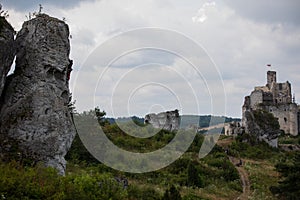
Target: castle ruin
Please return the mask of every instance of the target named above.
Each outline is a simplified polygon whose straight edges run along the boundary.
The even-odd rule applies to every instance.
[[[280,127],[286,134],[290,134],[294,136],[298,135],[300,131],[300,106],[296,104],[291,92],[291,84],[287,81],[283,83],[277,83],[276,71],[267,71],[267,82],[266,86],[258,86],[254,88],[250,95],[245,97],[245,101],[242,109],[243,113],[242,121],[242,125],[246,127],[246,119],[245,115],[246,111],[257,110],[264,110],[269,112],[273,114],[278,120]]]
[[[173,111],[162,112],[157,114],[151,113],[152,114],[147,114],[145,117],[144,123],[146,124],[150,124],[155,128],[162,129],[170,131],[175,131],[179,129],[180,119],[179,112],[177,109]]]

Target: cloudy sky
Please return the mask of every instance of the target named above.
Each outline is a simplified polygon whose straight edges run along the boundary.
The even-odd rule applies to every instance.
[[[241,117],[241,108],[244,96],[250,93],[254,86],[265,84],[267,64],[272,64],[271,70],[277,70],[279,82],[291,81],[296,100],[300,101],[300,0],[267,0],[261,1],[245,0],[241,1],[221,0],[162,0],[55,0],[51,1],[35,0],[0,0],[5,10],[9,11],[9,20],[16,30],[20,29],[29,12],[37,11],[40,3],[43,7],[43,12],[61,19],[65,18],[70,27],[71,37],[71,57],[74,61],[74,70],[72,74],[70,87],[76,101],[77,110],[81,111],[90,109],[96,105],[105,110],[109,116],[125,116],[132,115],[143,116],[148,113],[178,108],[182,114],[211,114]]]

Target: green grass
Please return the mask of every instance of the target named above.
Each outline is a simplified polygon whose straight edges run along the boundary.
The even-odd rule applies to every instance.
[[[277,199],[274,194],[271,193],[270,188],[272,186],[276,186],[278,181],[279,181],[279,174],[275,169],[274,164],[268,161],[263,161],[261,162],[246,162],[245,167],[249,175],[250,180],[251,184],[251,189],[252,193],[250,199],[256,199],[273,200]]]
[[[300,145],[300,135],[296,136],[286,135],[282,135],[284,136],[280,136],[278,142],[280,144],[289,144]]]
[[[198,143],[202,141],[202,137],[200,134],[193,144],[191,149],[179,159],[166,168],[153,172],[141,174],[134,174],[117,171],[107,167],[100,163],[93,160],[84,160],[78,155],[69,156],[69,160],[65,177],[58,176],[53,168],[44,168],[40,165],[33,167],[20,165],[18,162],[4,163],[0,163],[0,196],[2,195],[7,199],[126,199],[130,200],[149,199],[161,199],[167,190],[173,185],[177,188],[183,199],[211,199],[213,194],[214,197],[220,197],[223,199],[231,199],[236,197],[241,191],[241,187],[237,173],[234,167],[228,160],[220,147],[215,147],[207,158],[199,160],[198,155],[199,148]],[[190,185],[188,177],[188,169],[191,164],[195,167],[195,172],[202,181],[200,185]],[[115,181],[114,177],[126,177],[129,182],[129,187],[124,190],[121,185]],[[71,154],[75,154],[80,148],[76,145],[76,151]],[[72,161],[73,157],[78,157]]]

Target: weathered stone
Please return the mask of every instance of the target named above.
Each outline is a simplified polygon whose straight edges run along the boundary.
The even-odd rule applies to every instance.
[[[64,174],[66,162],[64,158],[72,142],[75,135],[74,125],[72,121],[70,111],[68,106],[70,93],[68,86],[68,81],[72,63],[69,59],[70,48],[69,39],[69,30],[67,25],[62,21],[44,14],[40,14],[35,18],[24,23],[21,30],[17,35],[16,42],[17,53],[16,58],[16,66],[14,74],[8,77],[2,97],[2,105],[0,111],[0,133],[6,140],[14,141],[18,146],[22,153],[23,157],[30,158],[37,162],[41,161],[48,166],[55,167],[62,174]],[[2,147],[2,151],[10,151],[9,146]],[[10,144],[10,142],[5,143]]]
[[[274,116],[277,117],[280,125],[280,128],[285,131],[286,134],[290,134],[294,136],[298,135],[300,131],[299,124],[299,119],[300,111],[297,104],[296,105],[295,100],[292,96],[291,88],[291,84],[287,81],[283,83],[277,83],[276,71],[267,71],[267,82],[266,86],[257,86],[251,94],[245,101],[243,108],[243,112],[250,109],[255,110],[261,109],[273,113]]]
[[[234,135],[233,136],[241,135],[245,133],[245,128],[240,125],[240,122],[234,121],[227,123],[224,125],[224,134],[228,136]]]
[[[244,112],[245,128],[245,132],[246,132],[254,136],[255,136],[256,139],[260,141],[264,141],[273,147],[278,147],[278,137],[281,133],[277,119],[273,116],[274,115],[263,110],[258,110],[254,111],[248,110]]]
[[[160,112],[162,113],[154,114],[155,113],[147,114],[145,117],[145,121],[144,119],[145,124],[150,124],[154,127],[160,129],[162,129],[170,131],[174,131],[179,129],[179,125],[180,121],[179,112],[178,110],[173,110],[175,111]]]
[[[8,23],[4,17],[0,17],[0,97],[4,88],[6,77],[12,65],[14,59],[15,53],[14,38],[14,34],[15,32],[11,25]]]
[[[283,130],[286,134],[290,134],[295,136],[299,134],[300,130],[299,126],[300,124],[300,110],[298,106],[295,102],[295,98],[292,98],[291,85],[287,80],[285,83],[277,83],[276,71],[267,71],[267,84],[264,86],[258,86],[252,91],[250,96],[245,97],[244,104],[242,110],[243,115],[242,118],[242,126],[244,126],[247,133],[256,135],[260,140],[264,140],[272,146],[277,146],[277,141],[279,134],[279,129]],[[255,121],[254,113],[260,110],[271,114],[276,118],[275,121],[280,125],[276,130],[270,126],[268,128],[267,121],[266,122],[267,127],[263,127],[258,125],[259,121]]]

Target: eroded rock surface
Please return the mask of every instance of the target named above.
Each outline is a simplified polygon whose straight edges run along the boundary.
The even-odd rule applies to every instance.
[[[162,113],[154,114],[155,113],[148,114],[145,116],[145,120],[144,123],[147,124],[151,124],[153,127],[170,131],[174,131],[179,129],[180,121],[179,111],[177,110],[173,110],[175,111],[160,112]]]
[[[254,136],[260,141],[264,141],[273,147],[278,147],[278,138],[281,133],[280,128],[278,121],[273,115],[273,114],[263,110],[256,110],[254,111],[248,110],[244,112],[245,127],[245,131],[250,134]]]
[[[68,106],[70,93],[68,87],[68,81],[72,63],[69,58],[70,48],[68,26],[62,21],[44,14],[40,14],[35,18],[24,23],[19,33],[17,34],[16,43],[17,52],[16,57],[16,68],[14,74],[8,77],[6,82],[1,101],[0,118],[0,130],[3,139],[1,150],[3,152],[11,151],[13,140],[21,151],[21,157],[31,158],[35,161],[40,161],[59,170],[60,174],[64,174],[66,162],[64,158],[72,142],[75,135],[74,127]]]
[[[4,86],[7,74],[9,71],[12,65],[14,58],[15,54],[14,39],[14,30],[10,24],[8,23],[4,17],[0,17],[0,96],[1,96]]]

